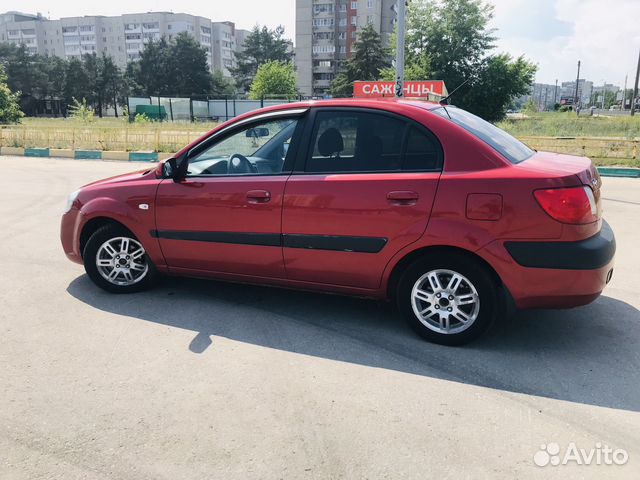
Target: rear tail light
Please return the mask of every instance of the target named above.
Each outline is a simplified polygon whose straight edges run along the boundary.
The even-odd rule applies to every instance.
[[[587,224],[597,221],[597,206],[593,192],[590,187],[586,186],[578,187],[547,189],[543,189],[534,191],[534,195],[537,201],[546,213],[559,222],[570,224]]]

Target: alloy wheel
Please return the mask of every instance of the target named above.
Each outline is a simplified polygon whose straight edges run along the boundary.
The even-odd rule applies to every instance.
[[[129,286],[137,283],[145,277],[149,269],[145,254],[145,250],[137,240],[127,237],[116,237],[108,240],[99,247],[96,256],[96,267],[101,276],[113,285],[124,286]]]
[[[480,298],[475,287],[469,279],[457,272],[445,269],[436,269],[423,274],[415,283],[411,293],[411,299],[413,311],[421,323],[432,331],[443,334],[456,334],[468,329],[476,320],[480,311]]]

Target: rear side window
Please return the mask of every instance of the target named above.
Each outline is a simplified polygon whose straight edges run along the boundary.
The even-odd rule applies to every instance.
[[[499,128],[488,122],[464,110],[454,107],[447,107],[446,110],[443,108],[438,108],[430,111],[444,118],[449,119],[474,135],[489,145],[513,163],[519,163],[531,157],[535,152],[526,145]]]
[[[334,172],[332,173],[401,171],[410,170],[427,171],[441,168],[441,148],[435,137],[428,135],[407,121],[392,116],[374,113],[355,111],[319,111],[315,117],[315,123],[312,131],[310,155],[306,160],[305,171],[311,173]]]
[[[426,135],[425,133],[414,126],[410,126],[406,144],[406,148],[402,165],[402,170],[434,170],[439,168],[439,156],[440,148],[434,138]]]

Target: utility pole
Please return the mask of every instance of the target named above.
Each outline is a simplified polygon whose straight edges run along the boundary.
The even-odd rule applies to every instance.
[[[395,89],[396,97],[401,98],[404,96],[404,67],[405,45],[405,0],[398,0],[397,5],[397,28],[396,59],[396,82]]]
[[[606,80],[603,80],[603,84],[602,99],[602,110],[605,110],[606,91]]]
[[[632,97],[631,102],[631,116],[634,116],[635,110],[635,106],[636,98],[638,95],[638,86],[640,78],[640,51],[639,53],[638,60],[637,69],[634,88]]]
[[[579,80],[580,72],[581,62],[579,59],[577,67],[577,73],[575,90],[574,99],[574,110],[577,108],[578,104],[578,92]]]
[[[558,83],[558,79],[556,79],[555,82],[554,99],[554,109],[557,102],[557,97]]]
[[[624,111],[625,109],[626,97],[627,81],[628,79],[628,75],[629,74],[625,75],[625,80],[624,85],[622,102],[621,107],[621,111]]]
[[[547,96],[548,92],[546,84],[545,87],[545,94],[543,107],[543,111],[546,111],[547,107]]]

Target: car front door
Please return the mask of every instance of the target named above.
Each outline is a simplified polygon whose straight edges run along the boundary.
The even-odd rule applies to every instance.
[[[169,178],[160,183],[157,194],[156,233],[167,265],[173,272],[188,271],[218,272],[257,277],[285,278],[281,242],[281,219],[284,188],[292,167],[296,133],[301,126],[301,112],[293,116],[290,112],[269,115],[265,118],[240,125],[220,134],[196,147],[188,154],[188,173],[182,181],[176,182]]]
[[[443,156],[441,145],[435,136],[423,126],[403,117],[371,109],[340,109],[318,108],[312,112],[302,142],[307,145],[306,152],[300,147],[295,170],[287,182],[284,194],[283,219],[283,252],[288,279],[369,289],[378,289],[384,268],[395,253],[421,237],[427,225],[442,168]]]

